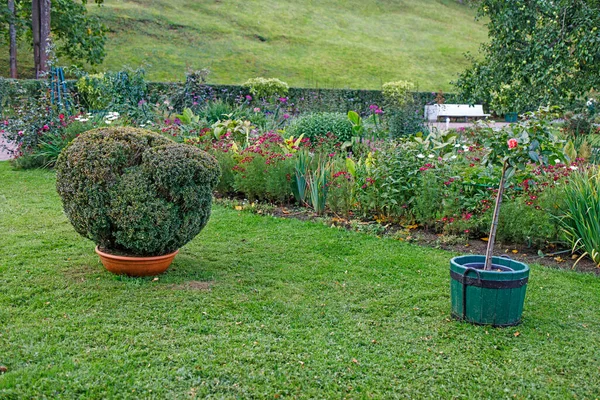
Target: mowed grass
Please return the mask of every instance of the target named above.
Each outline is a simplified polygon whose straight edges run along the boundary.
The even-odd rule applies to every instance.
[[[212,71],[209,82],[238,85],[255,76],[277,77],[294,86],[309,87],[379,89],[384,82],[403,79],[415,82],[421,90],[451,90],[450,81],[468,65],[464,52],[477,53],[480,44],[488,39],[484,23],[474,21],[474,10],[453,0],[257,0],[253,1],[177,0],[106,0],[103,7],[89,6],[90,13],[100,16],[110,30],[105,63],[99,69],[119,70],[125,65],[135,67],[147,62],[148,77],[153,80],[172,81],[184,79],[186,68],[200,69],[207,66]],[[8,49],[0,46],[0,73],[6,77],[8,68]],[[25,74],[32,69],[29,51],[23,48],[20,57]]]
[[[502,329],[475,326],[450,320],[448,260],[453,254],[328,227],[317,223],[271,218],[216,207],[207,228],[180,252],[170,270],[157,280],[116,277],[103,269],[93,251],[93,243],[76,235],[62,212],[52,171],[13,171],[5,161],[0,166],[0,364],[9,370],[0,376],[0,398],[186,398],[190,396],[224,398],[560,398],[597,398],[600,394],[600,283],[597,276],[533,266],[522,326]]]

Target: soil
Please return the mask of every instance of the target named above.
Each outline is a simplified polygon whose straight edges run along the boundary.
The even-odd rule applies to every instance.
[[[571,253],[569,249],[561,248],[545,249],[531,248],[523,245],[496,243],[494,251],[494,255],[506,255],[515,260],[530,264],[538,264],[552,268],[574,270],[581,272],[589,272],[600,276],[600,268],[590,259],[585,257],[578,261],[580,255]],[[396,236],[400,240],[427,247],[438,248],[462,254],[485,254],[487,249],[487,242],[480,239],[464,239],[460,238],[459,243],[445,243],[443,235],[434,233],[420,227],[412,227],[408,232],[405,227],[395,224],[380,225],[377,230],[377,234]],[[340,226],[354,231],[357,226],[374,226],[378,225],[376,221],[349,220],[332,215],[324,216],[318,216],[309,209],[298,207],[270,206],[256,207],[252,211],[258,214],[275,216],[281,218],[292,218],[307,221],[320,221],[329,225]],[[234,208],[239,211],[247,209],[247,206],[238,206]],[[397,233],[409,232],[403,237]],[[543,258],[539,253],[540,249],[544,253]]]

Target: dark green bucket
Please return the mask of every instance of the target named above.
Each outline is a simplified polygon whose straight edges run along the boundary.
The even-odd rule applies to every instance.
[[[450,262],[452,314],[455,318],[476,324],[499,326],[511,326],[520,324],[529,274],[529,268],[526,264],[503,257],[492,257],[493,268],[489,271],[483,270],[486,256],[478,255],[454,257]]]
[[[505,122],[512,123],[516,123],[518,120],[518,114],[515,112],[507,112],[505,115]]]

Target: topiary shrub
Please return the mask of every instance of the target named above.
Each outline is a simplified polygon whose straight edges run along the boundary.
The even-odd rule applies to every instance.
[[[290,135],[297,137],[302,134],[313,142],[317,138],[325,136],[329,133],[334,134],[341,143],[348,141],[352,138],[352,125],[346,114],[340,113],[328,113],[315,113],[303,115],[293,121],[287,130]]]
[[[120,253],[139,256],[156,256],[173,252],[192,240],[205,226],[210,216],[213,190],[219,180],[220,170],[218,163],[212,156],[195,147],[176,143],[167,138],[143,129],[120,127],[94,129],[81,135],[62,151],[56,164],[57,178],[57,190],[62,200],[65,212],[76,231],[110,253]]]

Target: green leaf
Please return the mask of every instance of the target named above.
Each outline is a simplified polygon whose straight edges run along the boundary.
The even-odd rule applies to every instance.
[[[539,156],[537,152],[533,151],[529,151],[529,153],[528,153],[531,160],[535,162],[539,162]]]
[[[568,160],[575,160],[577,157],[577,152],[575,148],[574,144],[570,139],[565,146],[563,150],[564,154],[570,159]]]
[[[351,111],[348,112],[348,118],[353,125],[360,125],[361,121],[361,118],[357,112],[351,110]]]

